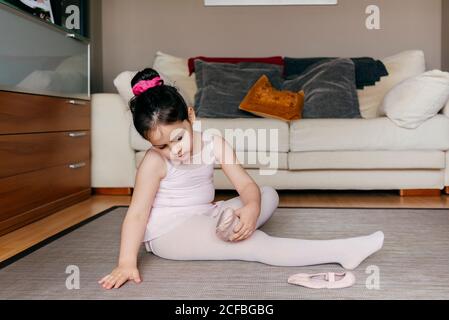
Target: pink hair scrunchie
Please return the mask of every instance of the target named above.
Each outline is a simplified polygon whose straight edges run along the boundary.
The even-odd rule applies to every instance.
[[[138,96],[148,90],[148,89],[162,85],[164,82],[160,77],[156,77],[150,80],[142,80],[137,83],[132,89],[134,95],[137,96]]]

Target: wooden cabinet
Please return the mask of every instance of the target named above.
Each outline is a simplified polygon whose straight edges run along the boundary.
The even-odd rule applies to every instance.
[[[90,171],[91,146],[90,101],[10,92],[0,91],[0,235],[7,233],[50,214],[89,198],[91,194]]]

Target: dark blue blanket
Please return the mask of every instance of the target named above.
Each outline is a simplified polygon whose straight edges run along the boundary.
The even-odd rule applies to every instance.
[[[356,83],[357,89],[362,89],[366,86],[372,86],[384,76],[388,76],[388,71],[382,61],[367,57],[361,57],[359,58],[351,58],[355,65]],[[337,59],[337,58],[328,57],[306,58],[293,58],[285,57],[284,77],[287,79],[292,79],[302,74],[310,67],[315,64],[324,60],[328,60]]]

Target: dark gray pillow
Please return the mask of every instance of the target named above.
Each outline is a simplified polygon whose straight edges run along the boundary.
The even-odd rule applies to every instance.
[[[212,118],[250,118],[259,117],[253,114],[239,109],[240,104],[252,87],[262,75],[266,75],[270,80],[275,88],[281,89],[282,84],[282,66],[258,63],[240,63],[236,64],[222,63],[214,63],[197,60],[195,63],[196,80],[198,88],[195,98],[195,109],[197,117]]]
[[[287,90],[296,92],[302,90],[305,92],[305,99],[302,118],[361,118],[355,78],[355,67],[354,63],[351,59],[341,58],[343,59],[325,60],[312,65],[305,70],[303,74],[291,80],[288,80],[283,83],[283,90]]]

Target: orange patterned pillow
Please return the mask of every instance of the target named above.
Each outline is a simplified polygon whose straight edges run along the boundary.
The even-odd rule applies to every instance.
[[[263,75],[253,86],[248,93],[240,105],[239,109],[249,112],[262,117],[273,118],[286,121],[297,120],[302,118],[302,112],[304,104],[304,90],[297,93],[289,91],[280,91],[275,88],[273,88],[267,76]]]

